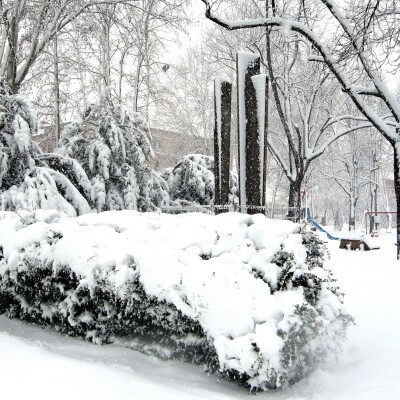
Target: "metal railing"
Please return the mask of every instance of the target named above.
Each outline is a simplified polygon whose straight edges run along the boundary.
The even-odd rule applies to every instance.
[[[257,211],[257,213],[264,214],[267,218],[279,220],[291,220],[294,222],[298,222],[300,213],[298,208],[281,207],[277,208],[273,208],[262,206],[254,206],[250,205],[246,206],[232,205],[189,205],[187,206],[165,206],[161,208],[161,213],[174,214],[179,214],[196,212],[214,215],[220,212],[242,212],[244,213]]]

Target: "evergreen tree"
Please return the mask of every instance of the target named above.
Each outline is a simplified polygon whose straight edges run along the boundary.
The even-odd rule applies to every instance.
[[[183,205],[210,205],[214,204],[215,177],[214,176],[214,158],[209,156],[198,154],[190,154],[183,157],[174,168],[167,169],[163,174],[164,179],[168,182],[171,200],[176,204]],[[230,172],[230,193],[229,200],[231,205],[238,205],[238,183],[237,174]]]
[[[90,179],[94,192],[95,202],[97,211],[131,209],[145,211],[154,210],[169,203],[168,187],[166,182],[154,171],[149,168],[145,162],[154,156],[150,140],[150,134],[148,126],[140,114],[132,111],[121,105],[114,105],[111,99],[110,92],[106,89],[99,102],[87,108],[81,122],[75,122],[67,127],[62,133],[60,153],[77,159],[82,165]]]
[[[14,211],[21,209],[31,210],[38,209],[56,209],[73,216],[92,211],[90,205],[92,194],[90,183],[84,171],[79,164],[74,160],[51,154],[44,154],[31,138],[39,130],[35,112],[31,104],[20,96],[12,93],[3,78],[0,82],[0,209]]]

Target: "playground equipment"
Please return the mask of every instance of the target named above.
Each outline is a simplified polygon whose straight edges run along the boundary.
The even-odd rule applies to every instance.
[[[339,240],[341,239],[332,235],[327,231],[318,223],[312,218],[310,208],[306,208],[306,213],[305,211],[306,217],[305,216],[306,222],[310,223],[319,231],[325,233],[330,240]],[[302,209],[302,213],[304,216],[304,209]]]
[[[333,240],[339,240],[341,239],[332,235],[327,231],[319,224],[314,220],[310,218],[308,222],[310,222],[314,227],[315,225],[316,229],[320,231],[325,233],[327,235],[328,239]]]

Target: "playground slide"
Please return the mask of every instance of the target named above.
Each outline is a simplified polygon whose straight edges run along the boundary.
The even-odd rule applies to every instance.
[[[320,225],[314,220],[312,219],[308,220],[320,231],[326,233],[327,237],[331,240],[340,240],[340,238],[332,236],[329,232],[328,232]]]

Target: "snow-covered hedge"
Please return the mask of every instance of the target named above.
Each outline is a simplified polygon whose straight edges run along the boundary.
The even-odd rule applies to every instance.
[[[329,272],[323,268],[323,244],[314,236],[288,221],[271,221],[260,215],[250,216],[232,213],[215,216],[201,214],[161,215],[154,213],[141,214],[134,211],[114,211],[69,218],[57,212],[38,211],[18,213],[0,212],[0,313],[45,325],[51,325],[58,331],[99,343],[117,340],[146,352],[207,365],[210,371],[217,371],[226,378],[235,379],[254,389],[280,388],[299,380],[329,354],[337,353],[351,319],[343,307],[342,298]]]

